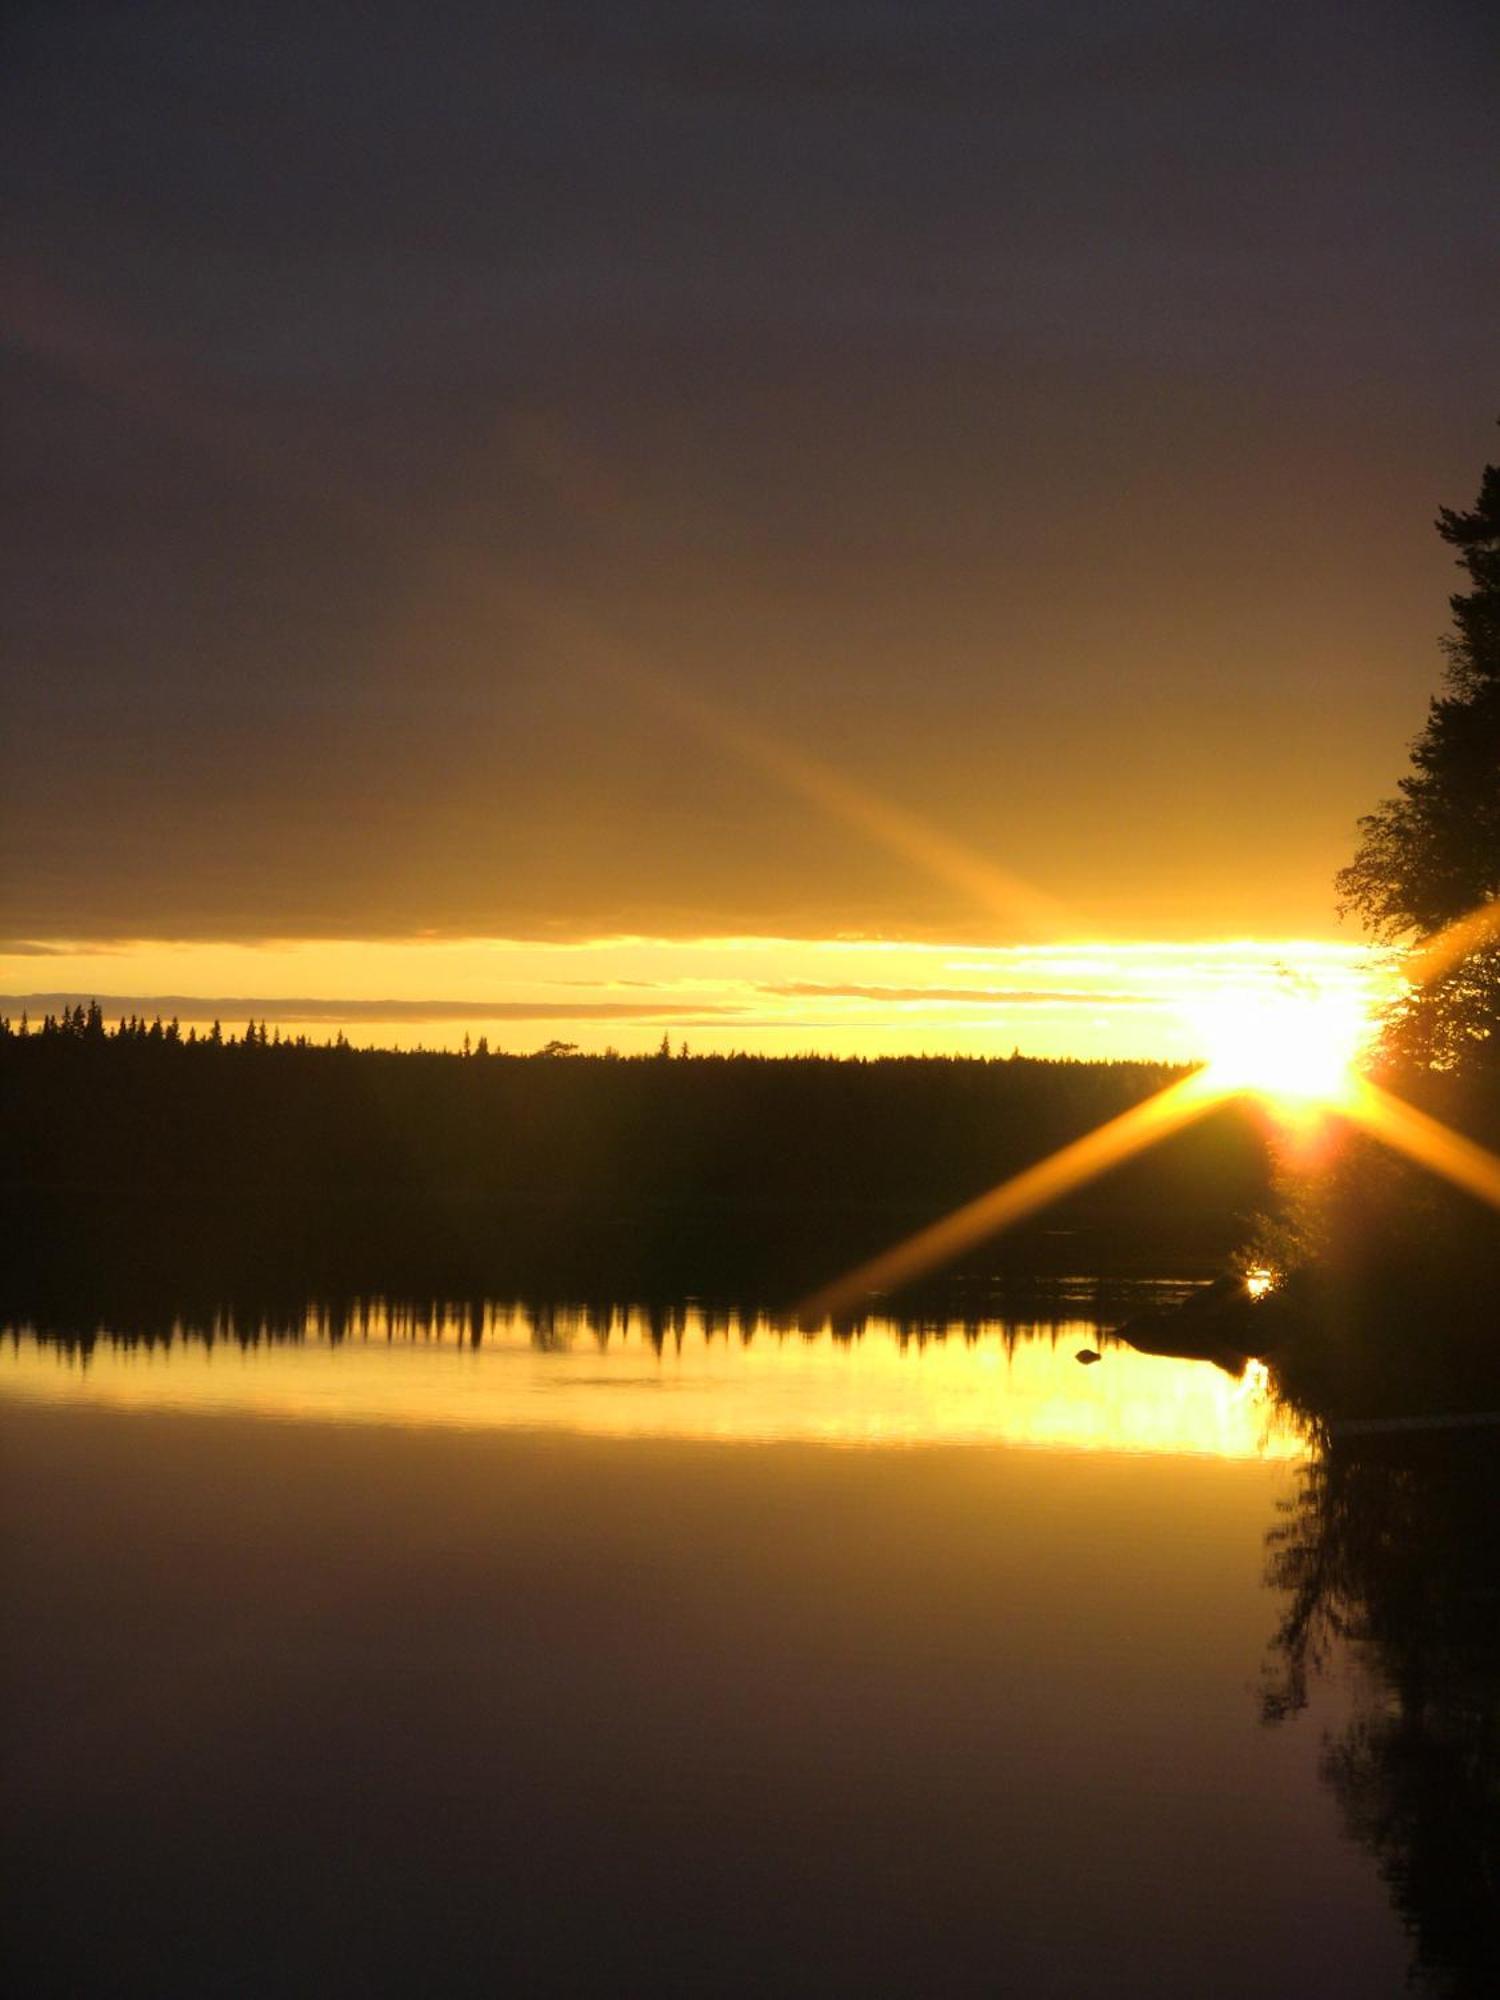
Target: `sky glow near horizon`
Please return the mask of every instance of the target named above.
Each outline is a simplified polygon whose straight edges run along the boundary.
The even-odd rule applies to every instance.
[[[483,998],[531,1009],[571,978],[612,1016],[514,1015],[491,1038],[641,1044],[647,1019],[709,1045],[1180,1052],[1155,974],[1106,952],[1093,997],[1005,1003],[765,988],[1049,983],[1061,960],[950,950],[955,940],[1318,938],[1331,930],[1333,883],[1439,682],[1452,560],[1430,528],[1438,505],[1463,505],[1494,433],[1493,11],[1453,4],[1381,10],[1351,39],[1347,6],[1117,0],[755,12],[720,1],[443,10],[384,0],[344,15],[277,0],[240,10],[152,1],[116,8],[23,8],[0,72],[0,162],[8,170],[0,356],[5,397],[0,938],[526,938],[463,979],[377,943],[223,958],[211,943],[3,967],[5,989],[246,998]],[[905,939],[899,971],[828,972],[816,939]],[[560,970],[547,939],[657,939],[632,967],[613,945],[585,948],[605,973]],[[666,939],[767,940],[737,957]]]
[[[567,945],[489,939],[384,941],[300,940],[253,945],[136,943],[0,956],[0,1011],[37,1017],[80,998],[98,998],[109,1020],[134,1011],[238,1031],[249,1017],[321,1041],[341,1032],[359,1046],[455,1048],[484,1034],[493,1049],[527,1052],[559,1039],[588,1052],[654,1050],[664,1034],[701,1052],[1008,1055],[1188,1061],[1210,1054],[1203,1027],[1225,1003],[1291,992],[1333,995],[1366,1011],[1390,989],[1389,963],[1361,944],[1321,940],[1087,941],[993,947],[869,940],[605,938]]]

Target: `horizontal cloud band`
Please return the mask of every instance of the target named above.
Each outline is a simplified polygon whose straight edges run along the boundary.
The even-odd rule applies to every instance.
[[[760,985],[756,991],[779,997],[858,998],[885,1002],[978,1003],[994,1006],[1159,1006],[1165,1003],[1157,996],[1120,991],[1065,989],[1027,989],[790,982]]]
[[[109,1021],[126,1014],[194,1022],[253,1018],[258,1021],[327,1023],[516,1020],[561,1020],[658,1019],[669,1015],[673,1022],[734,1016],[743,1010],[723,1004],[696,1002],[688,1004],[601,1001],[393,999],[350,1000],[333,998],[213,997],[173,994],[139,996],[61,992],[0,995],[0,1010],[16,1018],[23,1010],[36,1017],[96,1001]]]

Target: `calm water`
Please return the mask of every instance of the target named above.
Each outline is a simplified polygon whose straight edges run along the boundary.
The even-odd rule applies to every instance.
[[[1399,1994],[1415,1947],[1328,1771],[1330,1753],[1390,1706],[1380,1681],[1336,1644],[1296,1720],[1268,1727],[1261,1708],[1287,1665],[1267,1650],[1291,1599],[1266,1583],[1268,1531],[1318,1530],[1303,1438],[1275,1417],[1259,1380],[1107,1345],[1097,1366],[1074,1358],[1099,1332],[1086,1316],[916,1336],[875,1321],[851,1342],[676,1314],[544,1315],[497,1308],[403,1319],[382,1309],[252,1342],[245,1327],[75,1348],[16,1329],[0,1345],[7,1612],[6,1958],[25,1993],[806,1992],[1223,1995]]]

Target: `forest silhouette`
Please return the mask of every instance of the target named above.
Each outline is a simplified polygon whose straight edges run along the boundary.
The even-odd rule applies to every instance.
[[[816,1282],[1156,1094],[1184,1072],[1157,1064],[926,1057],[874,1059],[393,1052],[279,1039],[254,1023],[236,1036],[185,1034],[174,1024],[129,1019],[112,1029],[84,1005],[34,1027],[0,1029],[0,1090],[10,1142],[4,1171],[23,1249],[10,1277],[14,1307],[127,1306],[130,1291],[211,1301],[244,1288],[297,1300],[314,1293],[463,1298],[512,1289],[540,1299],[716,1297],[747,1309],[785,1310]],[[1228,1253],[1269,1186],[1268,1140],[1254,1116],[1228,1108],[1103,1178],[1014,1233],[983,1246],[934,1284],[1047,1272],[1205,1275]]]

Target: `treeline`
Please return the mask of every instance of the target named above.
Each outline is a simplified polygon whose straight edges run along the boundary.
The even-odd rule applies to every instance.
[[[185,1034],[168,1023],[107,1030],[94,1010],[78,1009],[49,1026],[0,1034],[5,1177],[31,1246],[50,1245],[56,1264],[172,1268],[289,1265],[295,1279],[418,1296],[430,1283],[460,1293],[512,1282],[538,1295],[577,1297],[580,1283],[639,1297],[726,1288],[774,1306],[1140,1102],[1183,1073],[1159,1064],[992,1059],[442,1053],[371,1050],[274,1038],[254,1025],[238,1037]],[[1029,1230],[965,1261],[970,1274],[1024,1261],[1054,1269],[1138,1268],[1157,1274],[1202,1268],[1231,1246],[1269,1183],[1265,1138],[1253,1120],[1231,1110],[1211,1117],[1040,1217]]]
[[[539,1055],[372,1050],[272,1037],[254,1022],[239,1036],[185,1034],[175,1023],[129,1021],[112,1031],[84,1008],[26,1033],[0,1023],[0,1079],[7,1133],[4,1174],[14,1184],[86,1189],[441,1189],[643,1204],[654,1200],[950,1203],[969,1196],[1142,1101],[1184,1073],[1171,1065],[1002,1058]],[[1101,1186],[1111,1207],[1173,1197],[1197,1213],[1230,1205],[1261,1187],[1265,1150],[1254,1128],[1234,1118],[1161,1150]]]
[[[0,1016],[0,1040],[59,1039],[97,1043],[104,1040],[161,1045],[221,1048],[237,1044],[232,1030],[226,1035],[221,1021],[216,1019],[200,1038],[195,1024],[185,1030],[176,1016],[164,1022],[159,1013],[148,1020],[134,1013],[119,1016],[111,1027],[97,1001],[65,1008],[60,1015],[45,1013],[39,1024],[33,1024],[25,1010],[14,1023],[9,1016]],[[302,1049],[319,1046],[342,1050],[351,1046],[341,1031],[329,1044],[315,1044],[305,1034],[283,1038],[279,1028],[271,1032],[265,1019],[258,1025],[251,1018],[237,1041],[242,1048],[284,1047]],[[488,1053],[487,1041],[481,1043],[480,1053]]]
[[[544,1353],[589,1346],[602,1353],[634,1336],[658,1354],[693,1337],[748,1348],[758,1342],[781,1343],[824,1334],[790,1311],[773,1312],[755,1303],[581,1297],[564,1301],[435,1297],[400,1299],[354,1295],[303,1297],[192,1295],[179,1288],[147,1298],[114,1297],[106,1318],[40,1319],[0,1308],[0,1350],[29,1336],[87,1358],[97,1349],[167,1353],[177,1348],[247,1352],[304,1345],[462,1347],[476,1351],[523,1332],[533,1350]],[[874,1320],[894,1328],[901,1345],[918,1349],[950,1341],[970,1346],[996,1339],[1007,1356],[1032,1337],[1056,1342],[1083,1320],[1114,1327],[1146,1304],[1175,1303],[1189,1287],[1180,1283],[1143,1283],[1135,1279],[1027,1279],[1024,1286],[978,1299],[958,1293],[944,1298],[941,1313],[883,1302],[841,1318],[831,1336],[846,1343],[862,1338]]]

